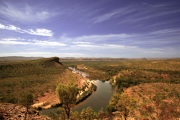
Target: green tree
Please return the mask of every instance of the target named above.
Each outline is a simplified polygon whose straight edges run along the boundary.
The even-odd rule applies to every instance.
[[[77,85],[73,84],[63,85],[65,84],[59,84],[56,89],[59,99],[62,104],[62,106],[64,109],[68,119],[70,118],[71,108],[72,107],[74,106],[76,102],[76,98],[78,94],[78,90]]]
[[[71,111],[71,120],[81,120],[80,115],[78,111]]]
[[[91,107],[87,107],[89,108],[86,108],[81,111],[81,115],[80,115],[82,120],[91,120],[95,118],[96,117],[96,113],[94,111]]]
[[[30,93],[23,93],[21,96],[20,101],[19,101],[21,105],[25,106],[26,108],[25,116],[24,119],[26,120],[26,118],[31,104],[32,106],[33,102],[33,95]]]

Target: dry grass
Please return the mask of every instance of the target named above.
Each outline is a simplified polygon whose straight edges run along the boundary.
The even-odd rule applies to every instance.
[[[137,106],[133,111],[131,114],[132,116],[134,113],[134,117],[140,119],[175,119],[180,117],[180,85],[178,84],[157,83],[156,83],[144,83],[146,84],[142,84],[132,87],[131,87],[125,90],[123,94],[126,94],[128,97],[133,98],[137,101]]]
[[[13,62],[11,61],[6,63],[0,64],[0,101],[3,102],[17,103],[19,98],[20,97],[22,93],[29,92],[33,93],[33,95],[35,99],[40,96],[43,96],[45,92],[55,92],[55,89],[58,83],[71,83],[69,82],[77,83],[77,78],[68,70],[66,66],[62,65],[59,61],[59,58],[48,58],[44,59],[34,60],[29,61]]]

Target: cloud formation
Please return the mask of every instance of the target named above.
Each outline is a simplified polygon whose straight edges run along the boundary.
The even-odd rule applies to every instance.
[[[60,42],[52,41],[38,40],[26,40],[22,38],[0,38],[0,44],[5,45],[30,45],[41,46],[48,47],[46,46],[51,47],[59,47],[66,46],[66,44]]]
[[[119,17],[132,13],[135,11],[135,8],[132,8],[132,6],[126,6],[128,7],[124,7],[116,9],[115,9],[109,12],[109,11],[105,13],[98,16],[94,17],[91,19],[90,20],[94,23],[99,23],[104,22],[110,20],[112,20]]]
[[[128,23],[132,24],[147,23],[152,24],[152,23],[148,21],[154,21],[159,23],[158,21],[162,19],[160,18],[165,18],[160,22],[168,23],[166,19],[168,19],[169,22],[169,18],[173,16],[179,14],[180,14],[180,10],[174,7],[173,4],[164,4],[166,3],[158,4],[154,4],[142,3],[141,7],[140,7],[136,5],[130,7],[130,10],[126,10],[129,11],[127,15],[120,14],[121,19],[119,20],[119,24],[130,24]],[[123,9],[122,7],[121,9]],[[166,18],[167,16],[168,18]],[[133,11],[130,11],[131,10]],[[125,12],[126,14],[126,11]]]
[[[68,41],[69,43],[67,44],[72,44],[80,46],[84,46],[88,47],[89,46],[96,45],[100,47],[106,44],[107,46],[108,44],[111,46],[113,44],[117,46],[117,45],[124,46],[130,46],[149,47],[154,48],[161,47],[172,46],[180,44],[179,37],[180,39],[180,29],[163,29],[161,30],[157,30],[149,32],[132,34],[127,34],[123,33],[119,34],[114,34],[96,35],[90,35],[74,37],[63,36],[60,40],[66,42]],[[105,47],[108,49],[109,45],[108,47]]]
[[[107,1],[103,0],[92,2],[92,0],[77,0],[80,2],[59,0],[49,1],[40,0],[36,1],[19,0],[19,2],[10,0],[2,0],[0,3],[0,56],[7,54],[11,55],[17,53],[17,55],[31,55],[35,54],[45,56],[57,55],[61,56],[76,57],[175,57],[180,57],[180,40],[179,42],[180,34],[180,9],[178,0],[170,1],[166,0],[152,1],[146,1],[142,0],[136,1],[129,1],[115,0]]]
[[[0,23],[0,29],[6,30],[10,30],[21,33],[25,33],[33,35],[44,36],[53,36],[53,32],[50,30],[42,28],[37,28],[36,30],[30,29],[25,30],[20,28],[13,25],[4,25]]]
[[[23,31],[29,34],[43,36],[53,36],[53,34],[51,30],[38,28],[35,30],[32,29],[24,30]]]
[[[39,10],[38,8],[32,7],[26,4],[26,5],[19,6],[15,6],[17,5],[15,4],[4,2],[4,3],[0,5],[0,15],[5,18],[8,19],[13,20],[11,21],[16,21],[25,23],[29,22],[27,23],[35,23],[45,21],[49,19],[58,15],[58,13],[46,10]]]
[[[15,31],[21,31],[21,29],[15,26],[11,25],[4,25],[0,23],[0,29],[10,30]]]

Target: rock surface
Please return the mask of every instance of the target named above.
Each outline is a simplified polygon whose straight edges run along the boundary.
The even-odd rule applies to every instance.
[[[0,120],[24,120],[24,116],[26,111],[25,107],[24,107],[20,105],[13,104],[7,103],[0,103]],[[46,116],[43,116],[39,115],[36,113],[33,114],[33,113],[27,115],[27,120],[52,120]]]

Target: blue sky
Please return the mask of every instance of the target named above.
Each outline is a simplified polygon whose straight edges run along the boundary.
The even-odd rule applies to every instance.
[[[154,58],[159,57],[163,58],[180,57],[180,0],[0,0],[0,56],[35,56],[49,57],[53,56],[64,57],[104,57],[127,58],[143,58],[141,57]]]

